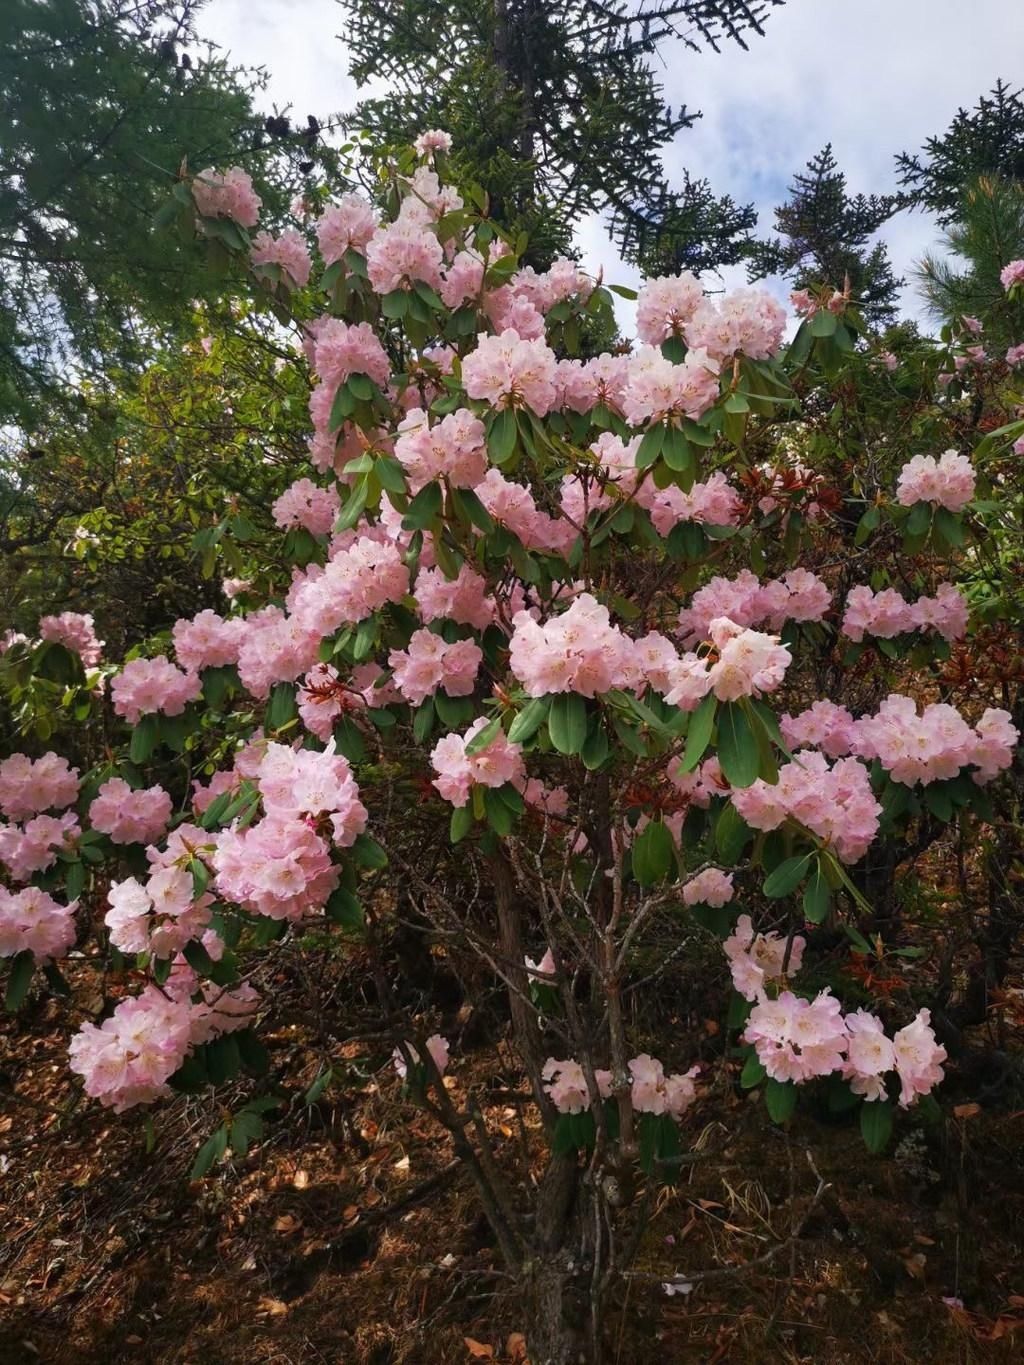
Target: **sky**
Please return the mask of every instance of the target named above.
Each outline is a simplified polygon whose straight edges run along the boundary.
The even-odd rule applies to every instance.
[[[681,43],[664,44],[657,60],[668,103],[703,111],[695,128],[680,133],[665,157],[668,172],[709,179],[715,192],[757,207],[761,233],[771,231],[774,206],[784,199],[793,174],[829,140],[852,192],[881,193],[896,188],[894,154],[919,148],[927,136],[945,130],[959,106],[971,107],[1000,77],[1014,85],[1024,84],[1024,4],[1019,0],[791,0],[768,17],[764,38],[751,37],[748,52],[733,44],[716,53],[691,54]],[[201,31],[246,65],[265,65],[271,77],[266,99],[304,115],[351,108],[357,93],[348,72],[343,36],[344,11],[332,0],[210,0],[200,19]],[[938,231],[929,215],[904,212],[881,229],[897,275],[907,276],[924,252],[937,246]],[[637,275],[622,263],[597,217],[581,224],[578,241],[586,268],[603,270],[606,281],[636,285]],[[902,307],[907,316],[923,316],[912,282],[903,290]],[[722,274],[727,287],[744,281],[740,267]]]

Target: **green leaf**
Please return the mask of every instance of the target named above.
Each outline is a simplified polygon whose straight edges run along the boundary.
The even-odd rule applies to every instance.
[[[759,776],[760,757],[757,743],[745,711],[740,705],[730,701],[719,708],[717,719],[717,752],[722,771],[731,786],[742,788],[750,786]]]
[[[671,832],[660,819],[649,823],[632,843],[632,865],[635,878],[641,886],[650,886],[664,880],[675,865],[675,847]]]
[[[271,1058],[267,1047],[250,1027],[235,1033],[243,1066],[248,1073],[255,1077],[262,1077],[269,1071]]]
[[[547,717],[550,705],[550,697],[532,698],[516,716],[511,723],[508,734],[508,742],[522,744],[529,740],[536,732]]]
[[[551,700],[547,721],[549,735],[554,748],[564,755],[576,755],[581,752],[587,736],[588,724],[587,710],[584,698],[576,693],[557,693]]]
[[[477,494],[472,489],[458,489],[453,491],[453,499],[464,507],[472,524],[485,534],[493,530],[495,523]]]
[[[793,1083],[781,1082],[768,1078],[765,1087],[765,1099],[767,1111],[774,1123],[781,1124],[789,1120],[795,1110],[797,1099],[797,1088]]]
[[[467,744],[465,748],[466,757],[471,757],[481,752],[495,739],[501,730],[501,717],[495,717],[484,726]]]
[[[793,892],[803,879],[812,860],[816,855],[813,853],[786,859],[766,878],[763,888],[764,895],[773,899],[779,899]]]
[[[609,757],[610,749],[607,733],[603,724],[599,723],[596,728],[589,733],[582,749],[581,756],[585,767],[590,771],[597,771]]]
[[[715,827],[715,845],[721,861],[727,866],[733,866],[739,859],[746,845],[753,836],[753,832],[730,801],[722,809]]]
[[[931,523],[933,510],[931,504],[923,501],[915,502],[905,525],[905,533],[911,536],[922,535],[927,531]]]
[[[664,425],[658,425],[648,429],[641,441],[636,458],[636,467],[640,469],[646,468],[654,464],[661,453],[666,434]]]
[[[952,796],[946,783],[932,783],[924,787],[923,795],[926,806],[936,818],[943,822],[949,822],[953,817],[954,812]]]
[[[361,866],[370,870],[379,870],[388,865],[388,857],[382,846],[373,839],[365,834],[360,834],[351,847],[351,852],[356,862]]]
[[[348,715],[341,715],[335,723],[334,728],[337,751],[343,755],[351,764],[358,764],[364,762],[366,758],[366,750],[364,738],[358,727]]]
[[[516,413],[511,408],[504,408],[494,414],[487,433],[487,441],[488,453],[492,462],[497,465],[507,462],[515,452],[519,434]]]
[[[484,806],[487,822],[495,831],[499,835],[503,837],[509,835],[514,827],[515,818],[512,812],[494,789],[489,787],[483,789]]]
[[[877,529],[880,523],[881,516],[880,509],[877,505],[872,505],[866,510],[857,526],[854,539],[855,545],[859,546],[865,543],[873,531]]]
[[[767,1078],[767,1074],[755,1051],[751,1049],[746,1058],[740,1077],[740,1086],[745,1089],[751,1089],[763,1083]]]
[[[811,923],[820,924],[826,919],[829,911],[831,892],[819,859],[804,890],[803,909],[805,917]]]
[[[214,963],[204,945],[198,940],[192,940],[184,946],[183,954],[187,962],[200,977],[209,977],[214,969]]]
[[[199,1148],[189,1173],[189,1180],[197,1180],[203,1178],[217,1161],[221,1159],[226,1151],[228,1139],[228,1129],[226,1124],[222,1124],[206,1142]]]
[[[408,313],[410,300],[407,292],[398,288],[386,294],[381,298],[381,311],[384,317],[395,320],[403,319]]]
[[[244,1109],[233,1117],[230,1123],[230,1145],[234,1153],[244,1157],[252,1143],[259,1141],[264,1136],[265,1126],[261,1116],[249,1109]]]
[[[873,1154],[880,1154],[888,1144],[893,1129],[893,1112],[891,1102],[884,1100],[863,1102],[860,1113],[860,1131],[867,1150]]]
[[[11,967],[5,991],[5,1010],[14,1014],[21,1006],[27,994],[35,968],[35,959],[31,950],[25,949],[16,954],[11,961]]]
[[[316,1103],[324,1093],[334,1077],[333,1068],[328,1068],[320,1073],[304,1094],[303,1101],[305,1105],[310,1106]]]
[[[935,509],[934,524],[936,531],[940,532],[948,544],[958,548],[963,546],[965,539],[965,533],[962,518],[945,507],[939,507]]]
[[[241,1057],[237,1038],[233,1033],[224,1034],[205,1045],[206,1064],[210,1082],[215,1085],[220,1085],[236,1078],[241,1068]]]
[[[468,804],[453,809],[450,824],[450,843],[455,844],[459,842],[470,832],[474,823],[474,817],[472,807]]]
[[[692,772],[700,762],[710,742],[718,706],[718,699],[710,692],[691,714],[687,730],[686,745],[681,764],[681,772]]]
[[[298,716],[294,684],[278,681],[271,690],[265,720],[266,729],[272,732],[282,728]]]
[[[343,886],[338,886],[328,899],[324,908],[327,918],[345,929],[354,930],[361,928],[364,920],[361,904],[355,895]]]
[[[810,322],[810,333],[817,338],[824,338],[833,336],[837,328],[837,320],[836,315],[827,309],[819,309],[814,315]]]
[[[142,716],[132,733],[129,752],[131,761],[135,763],[144,763],[151,755],[157,744],[159,735],[159,716],[155,713],[150,713]]]
[[[410,502],[402,523],[404,530],[427,530],[440,515],[443,501],[441,487],[437,481],[432,481],[423,487]]]
[[[413,733],[415,741],[420,744],[425,743],[433,728],[435,716],[435,710],[432,698],[427,698],[416,711],[413,721]]]

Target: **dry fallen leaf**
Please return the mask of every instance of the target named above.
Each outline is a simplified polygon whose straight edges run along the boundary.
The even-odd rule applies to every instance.
[[[307,1171],[300,1169],[294,1173],[292,1180],[293,1187],[299,1190],[307,1188],[309,1184],[309,1175]]]
[[[955,1118],[962,1119],[972,1118],[981,1112],[981,1105],[972,1102],[960,1105],[954,1107],[953,1112]]]
[[[926,1254],[918,1252],[905,1259],[904,1264],[908,1274],[915,1278],[923,1281],[927,1259]]]
[[[524,1334],[517,1332],[513,1332],[508,1336],[505,1347],[505,1353],[511,1361],[515,1362],[519,1365],[528,1365],[526,1340]]]
[[[494,1354],[493,1349],[490,1345],[484,1344],[472,1338],[465,1337],[464,1342],[472,1357],[476,1359],[493,1359]]]

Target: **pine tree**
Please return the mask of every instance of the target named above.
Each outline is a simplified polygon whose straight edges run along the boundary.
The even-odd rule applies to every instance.
[[[852,292],[866,318],[879,326],[894,320],[896,293],[904,282],[894,277],[885,244],[869,245],[871,238],[888,219],[906,204],[902,194],[850,195],[845,175],[839,168],[829,143],[794,178],[788,201],[775,209],[775,227],[780,236],[756,245],[750,273],[753,279],[775,272],[788,277],[797,289],[824,283],[842,289],[848,277]]]
[[[970,184],[962,195],[957,220],[948,224],[942,240],[942,254],[926,254],[914,274],[931,313],[938,321],[949,322],[968,315],[984,318],[986,349],[1018,344],[1024,336],[1024,302],[1008,299],[999,274],[1009,262],[1024,258],[1024,184],[986,174]]]
[[[906,187],[910,202],[933,211],[943,224],[951,222],[962,212],[964,187],[981,175],[994,175],[1009,180],[1024,181],[1024,91],[1012,89],[1000,79],[987,97],[982,96],[973,110],[959,109],[946,132],[928,139],[919,154],[901,153],[896,159],[901,184]]]
[[[310,156],[311,124],[296,134],[279,114],[265,122],[252,105],[262,78],[229,66],[198,43],[193,23],[200,0],[3,0],[0,30],[0,418],[34,426],[46,401],[64,401],[70,381],[88,372],[141,363],[152,346],[154,327],[187,322],[194,299],[219,286],[205,271],[201,251],[169,251],[166,235],[152,232],[154,212],[167,198],[184,159],[193,170],[238,162],[256,175],[271,219],[302,182],[300,166]]]
[[[728,223],[735,206],[714,200],[701,181],[673,197],[666,188],[659,152],[681,130],[691,126],[697,113],[667,106],[650,62],[661,41],[679,37],[694,51],[731,39],[745,46],[745,34],[761,33],[764,19],[778,0],[475,0],[341,0],[350,21],[345,34],[357,82],[384,77],[392,88],[388,96],[362,101],[351,119],[383,142],[406,142],[425,128],[440,127],[453,134],[462,166],[489,192],[493,213],[530,234],[532,258],[538,265],[570,244],[572,227],[585,213],[608,209],[628,259],[650,250],[663,222],[666,232],[680,242],[694,209],[702,232],[712,219],[717,236],[731,240]]]

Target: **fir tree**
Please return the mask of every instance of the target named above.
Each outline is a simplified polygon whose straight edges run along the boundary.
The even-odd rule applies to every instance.
[[[752,254],[751,279],[775,272],[786,276],[797,289],[824,283],[842,289],[849,278],[852,293],[867,318],[879,326],[894,320],[897,292],[904,282],[894,277],[885,244],[868,245],[878,229],[906,203],[900,194],[873,195],[849,194],[845,175],[839,168],[829,143],[794,178],[788,201],[775,209],[775,227],[780,236],[758,244]]]
[[[702,232],[711,218],[719,238],[734,206],[716,201],[700,182],[673,196],[666,189],[659,151],[681,130],[691,126],[698,113],[667,106],[650,63],[661,41],[679,37],[694,51],[731,39],[745,46],[745,35],[762,32],[763,21],[778,0],[477,0],[399,0],[384,6],[373,0],[341,0],[350,22],[345,33],[357,82],[384,76],[392,87],[388,96],[362,101],[351,120],[385,142],[406,142],[426,127],[441,127],[453,134],[462,166],[489,192],[493,213],[530,234],[530,257],[539,265],[569,245],[573,225],[586,213],[609,208],[624,252],[631,260],[651,249],[663,218],[666,232],[679,241],[695,207]]]
[[[933,211],[944,225],[956,219],[962,211],[964,187],[979,176],[988,175],[1024,182],[1024,102],[1021,90],[1014,90],[1000,80],[988,96],[982,96],[973,110],[959,109],[946,132],[928,139],[919,154],[901,153],[896,159],[900,182],[906,188],[910,202]]]

